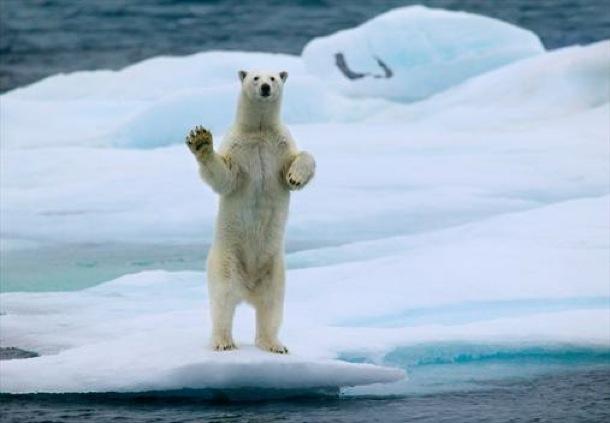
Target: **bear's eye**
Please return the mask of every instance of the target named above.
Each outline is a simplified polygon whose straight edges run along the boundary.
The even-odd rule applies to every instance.
[[[269,79],[271,79],[271,81],[275,81],[275,78],[273,76]]]
[[[256,75],[253,79],[255,80],[253,81],[258,81],[259,79],[258,75],[257,77]]]

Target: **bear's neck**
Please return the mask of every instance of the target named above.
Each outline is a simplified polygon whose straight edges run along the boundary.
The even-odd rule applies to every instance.
[[[239,98],[235,126],[240,130],[246,132],[260,132],[277,129],[280,125],[280,118],[281,98],[271,102],[253,101],[242,93]]]

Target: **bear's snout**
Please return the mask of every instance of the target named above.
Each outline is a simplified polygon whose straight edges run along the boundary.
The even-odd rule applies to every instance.
[[[264,97],[266,97],[270,95],[271,88],[269,84],[265,83],[261,85],[261,95]]]

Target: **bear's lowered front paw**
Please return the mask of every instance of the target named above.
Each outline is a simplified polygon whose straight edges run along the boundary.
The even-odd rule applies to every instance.
[[[286,174],[286,182],[291,190],[296,190],[301,189],[307,184],[313,175],[313,169],[306,163],[298,158],[293,162]]]
[[[212,341],[212,349],[215,351],[228,351],[237,349],[237,347],[233,340],[227,339],[216,339]]]
[[[257,347],[263,350],[268,351],[273,353],[284,354],[288,354],[288,349],[284,345],[277,341],[261,340],[257,340],[256,343]]]
[[[187,135],[186,139],[186,143],[189,148],[193,154],[199,158],[204,158],[208,156],[213,150],[213,138],[211,133],[207,130],[201,126],[197,126]]]

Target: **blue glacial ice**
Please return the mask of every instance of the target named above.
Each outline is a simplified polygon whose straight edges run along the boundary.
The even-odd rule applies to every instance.
[[[403,102],[423,99],[457,84],[471,77],[523,58],[540,54],[545,50],[539,39],[534,33],[492,18],[461,12],[454,12],[417,6],[411,6],[393,10],[378,16],[356,27],[312,40],[305,47],[302,54],[307,70],[344,94],[359,97],[383,97]]]

